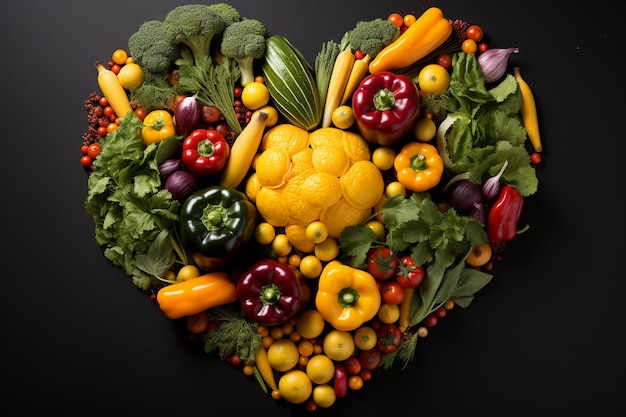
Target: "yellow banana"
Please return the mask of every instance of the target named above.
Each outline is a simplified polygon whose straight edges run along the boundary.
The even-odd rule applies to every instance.
[[[541,143],[536,105],[533,93],[529,86],[521,76],[519,67],[514,67],[514,75],[519,85],[522,97],[522,101],[521,114],[523,123],[535,152],[542,152],[542,143]]]

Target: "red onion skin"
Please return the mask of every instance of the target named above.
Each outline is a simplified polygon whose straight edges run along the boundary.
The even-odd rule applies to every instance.
[[[172,194],[173,199],[180,201],[183,201],[198,188],[198,178],[190,172],[184,170],[180,170],[171,174],[167,179],[163,187]]]
[[[463,212],[468,211],[475,207],[475,204],[481,203],[482,195],[482,191],[481,187],[465,179],[464,180],[460,180],[453,184],[452,188],[449,192],[448,200],[451,206],[457,210]]]
[[[181,169],[183,165],[181,159],[169,159],[162,162],[159,166],[160,179],[166,179],[173,173]]]
[[[512,53],[518,53],[520,49],[513,47],[509,48],[495,48],[489,49],[478,56],[478,63],[480,64],[486,83],[491,83],[500,79],[506,71],[509,55]]]
[[[201,108],[195,96],[188,96],[179,102],[175,108],[174,113],[174,121],[176,132],[179,135],[186,137],[194,131],[200,121],[201,113]]]

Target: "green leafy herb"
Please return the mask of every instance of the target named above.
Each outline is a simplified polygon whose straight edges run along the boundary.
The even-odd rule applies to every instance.
[[[141,270],[163,281],[167,282],[164,277],[165,272],[171,268],[176,259],[172,242],[169,231],[164,229],[157,236],[148,248],[147,252],[137,254],[136,259],[136,266]]]
[[[257,333],[258,325],[257,323],[246,320],[241,309],[231,303],[227,305],[218,306],[208,310],[211,320],[220,322],[219,326],[213,331],[206,332],[202,337],[205,352],[208,353],[215,351],[224,356],[229,356],[236,353],[244,362],[250,362],[254,360],[256,350],[261,344],[261,336]]]
[[[87,197],[84,203],[87,212],[93,216],[95,227],[95,238],[97,243],[104,247],[104,254],[114,265],[122,266],[138,288],[145,290],[161,285],[160,281],[152,273],[148,273],[137,266],[137,257],[146,261],[141,255],[152,258],[148,253],[152,244],[163,231],[167,231],[178,218],[179,202],[173,199],[170,192],[161,188],[161,181],[158,169],[157,152],[162,143],[155,143],[146,147],[140,133],[142,121],[130,112],[122,118],[118,129],[100,140],[101,154],[93,162],[94,171],[89,175]],[[153,249],[161,253],[158,243]],[[163,142],[177,140],[173,138]],[[155,264],[147,268],[152,270]]]
[[[314,63],[316,83],[320,100],[323,104],[325,102],[327,94],[334,63],[340,51],[339,44],[332,40],[330,40],[323,43],[320,50],[317,55]]]

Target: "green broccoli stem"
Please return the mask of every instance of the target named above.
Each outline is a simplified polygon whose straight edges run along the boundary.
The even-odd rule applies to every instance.
[[[210,53],[210,49],[211,43],[212,38],[207,36],[202,35],[188,36],[184,42],[184,44],[188,46],[191,51],[193,56],[196,63],[201,62],[203,58],[207,58],[211,61]]]

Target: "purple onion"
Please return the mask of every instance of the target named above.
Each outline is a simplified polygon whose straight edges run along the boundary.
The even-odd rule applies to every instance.
[[[169,177],[173,173],[181,169],[182,167],[182,159],[169,159],[162,162],[159,166],[160,179],[165,179]]]
[[[504,163],[498,174],[486,180],[483,184],[482,189],[482,193],[483,199],[487,202],[493,202],[498,198],[500,190],[500,179],[504,171],[508,165],[508,160],[504,162]]]
[[[520,49],[512,47],[510,48],[497,48],[489,49],[479,55],[477,59],[481,67],[486,83],[491,83],[500,79],[506,71],[508,62],[508,58],[511,53],[518,53]]]
[[[196,128],[201,116],[201,108],[195,96],[187,96],[177,104],[174,111],[174,121],[176,132],[179,135],[185,137],[192,133]]]
[[[184,170],[180,170],[171,174],[167,179],[163,187],[170,192],[175,200],[183,201],[197,189],[198,185],[198,178],[190,172]]]
[[[452,184],[449,193],[448,201],[452,207],[459,211],[464,212],[468,211],[475,207],[475,204],[481,203],[482,197],[482,191],[480,186],[466,179],[462,179]]]

